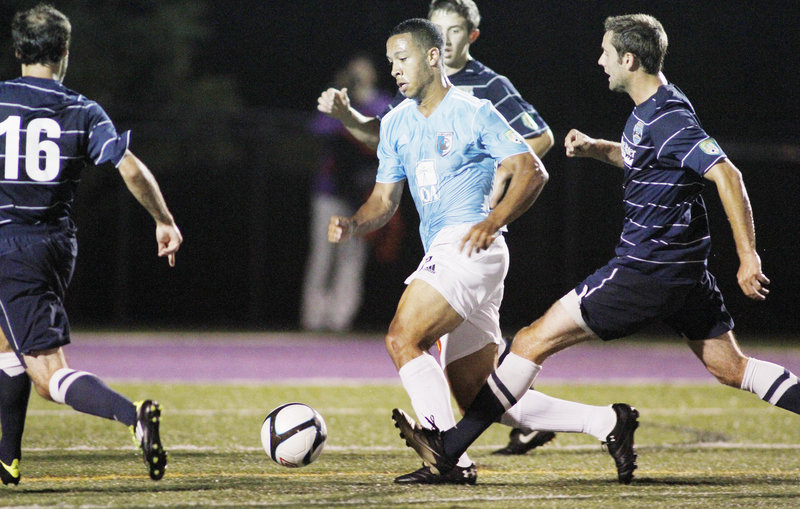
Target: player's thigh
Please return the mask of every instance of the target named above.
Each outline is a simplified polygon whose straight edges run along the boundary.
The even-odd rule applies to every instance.
[[[388,349],[393,358],[403,350],[410,346],[427,350],[435,343],[437,339],[455,329],[463,320],[443,296],[431,285],[420,279],[414,279],[406,288],[402,295],[395,314],[390,325],[386,340]]]
[[[598,337],[591,330],[581,325],[576,317],[576,310],[579,315],[579,305],[577,300],[568,298],[575,293],[571,292],[551,306],[544,315],[527,327],[520,330],[515,336],[511,346],[511,352],[540,364],[549,356],[568,347]]]

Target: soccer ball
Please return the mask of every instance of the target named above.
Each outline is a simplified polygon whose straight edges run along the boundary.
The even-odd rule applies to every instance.
[[[306,466],[318,458],[322,451],[327,438],[327,432],[326,425],[321,415],[315,410],[309,406],[301,403],[289,403],[277,407],[268,414],[261,427],[261,439],[264,450],[275,462],[285,467],[294,468]]]

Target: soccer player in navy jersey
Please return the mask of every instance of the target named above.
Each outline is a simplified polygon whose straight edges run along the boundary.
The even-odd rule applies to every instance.
[[[667,323],[686,339],[688,346],[720,383],[754,393],[767,402],[795,413],[800,413],[800,385],[796,376],[781,366],[743,355],[733,333],[733,321],[706,263],[711,247],[706,211],[701,192],[707,182],[714,182],[731,226],[740,263],[737,278],[744,295],[759,302],[767,297],[769,281],[762,271],[756,247],[752,210],[740,172],[700,125],[690,101],[661,71],[667,48],[667,36],[661,24],[652,16],[640,14],[607,18],[599,63],[608,75],[610,90],[627,93],[636,104],[619,142],[595,139],[573,129],[564,140],[568,157],[591,157],[624,169],[624,223],[615,258],[554,304],[543,316],[517,333],[510,352],[491,376],[456,427],[442,432],[423,429],[399,409],[392,414],[408,444],[430,463],[447,472],[459,454],[503,412],[530,388],[544,360],[555,352],[590,339],[612,340],[632,334],[647,324],[658,321]],[[636,467],[633,440],[636,418],[623,420],[609,436],[608,447],[617,462],[619,481],[629,483]],[[635,417],[635,409],[614,404],[615,411]]]
[[[71,27],[68,17],[49,5],[41,4],[29,10],[16,13],[12,25],[15,55],[21,63],[21,77],[0,83],[0,155],[4,169],[0,184],[0,324],[4,338],[0,342],[0,422],[3,428],[0,443],[0,477],[4,484],[19,484],[20,476],[21,441],[31,381],[39,395],[51,401],[68,405],[80,412],[115,420],[130,428],[141,448],[151,479],[158,480],[163,476],[167,458],[159,437],[160,407],[156,401],[145,400],[134,403],[109,388],[93,374],[69,368],[62,348],[70,342],[70,328],[63,301],[73,271],[77,252],[76,228],[72,218],[72,204],[82,170],[90,164],[114,163],[131,193],[155,219],[158,251],[174,267],[176,253],[183,239],[150,170],[128,149],[130,132],[119,134],[103,109],[96,103],[62,85],[67,68]]]

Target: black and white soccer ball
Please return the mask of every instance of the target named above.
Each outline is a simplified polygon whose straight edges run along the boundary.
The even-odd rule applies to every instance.
[[[321,415],[315,410],[309,406],[301,403],[287,403],[276,408],[269,413],[262,424],[261,433],[261,439],[264,450],[275,462],[285,467],[294,468],[306,466],[318,458],[324,447],[327,437],[326,425]]]

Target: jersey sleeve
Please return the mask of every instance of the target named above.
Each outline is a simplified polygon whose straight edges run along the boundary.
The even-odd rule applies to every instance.
[[[131,131],[126,131],[118,135],[114,124],[100,105],[94,104],[90,110],[88,131],[88,145],[87,154],[96,166],[109,161],[116,166],[120,163],[130,143]]]
[[[484,100],[475,117],[475,127],[477,131],[477,137],[481,143],[498,164],[504,159],[511,156],[530,151],[522,136],[514,129],[508,123],[489,101]]]
[[[377,149],[377,155],[379,160],[379,164],[376,178],[376,182],[383,183],[391,183],[404,180],[406,177],[405,169],[397,149],[398,143],[402,143],[402,140],[398,140],[393,136],[392,121],[380,121],[380,140]]]
[[[526,101],[522,97],[513,84],[504,76],[498,75],[488,84],[487,97],[513,128],[524,138],[530,138],[538,136],[548,130],[548,126],[534,107]]]
[[[702,176],[712,167],[727,156],[716,141],[704,131],[693,114],[685,108],[665,114],[651,126],[651,133],[659,162],[668,167],[688,169]]]

